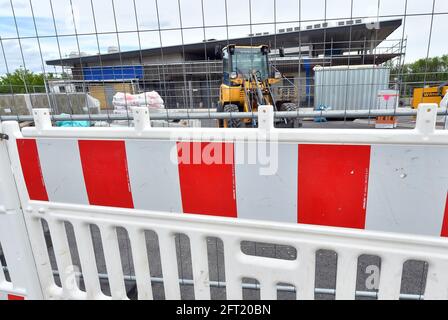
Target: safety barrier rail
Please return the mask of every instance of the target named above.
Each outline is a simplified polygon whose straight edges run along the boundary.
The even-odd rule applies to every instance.
[[[375,255],[381,259],[379,286],[376,293],[379,299],[399,299],[401,293],[403,266],[409,260],[425,261],[428,268],[423,298],[448,299],[448,240],[446,172],[448,132],[435,129],[437,105],[420,105],[416,127],[412,130],[274,129],[272,106],[260,107],[258,129],[151,128],[148,111],[143,108],[134,108],[135,128],[53,128],[48,109],[34,110],[35,127],[19,129],[17,122],[2,122],[4,138],[0,143],[0,191],[0,212],[0,239],[12,281],[8,282],[0,277],[0,292],[21,293],[20,297],[55,299],[127,299],[127,293],[122,266],[118,229],[126,231],[130,243],[129,256],[135,272],[137,298],[152,299],[156,288],[150,271],[153,259],[159,260],[165,299],[180,299],[182,292],[179,277],[180,260],[175,241],[179,234],[187,238],[191,257],[191,281],[196,299],[211,299],[211,276],[208,241],[212,237],[221,241],[225,276],[225,298],[243,299],[242,286],[246,278],[258,280],[261,299],[276,299],[278,286],[294,287],[298,299],[314,299],[316,290],[316,253],[321,250],[331,250],[337,254],[336,284],[333,291],[338,299],[352,299],[356,297],[358,258],[363,255]],[[246,243],[270,243],[291,248],[296,254],[281,258],[250,255],[241,248]],[[102,248],[110,291],[106,293],[99,278],[98,247]],[[159,257],[148,251],[147,231],[155,233]],[[79,285],[74,260],[79,260],[83,283]],[[99,230],[95,237],[92,232],[92,225]],[[55,282],[55,267],[60,280]]]
[[[274,118],[318,118],[322,117],[329,118],[342,118],[346,119],[373,118],[382,116],[408,117],[417,115],[417,110],[411,109],[401,108],[399,109],[383,109],[361,110],[334,110],[310,111],[306,110],[290,111],[279,111],[274,113]],[[164,111],[151,114],[151,120],[170,120],[199,119],[203,120],[208,119],[258,119],[258,112],[239,112],[235,113],[225,112],[217,112],[215,107],[208,109],[195,109],[191,110],[185,109],[167,109]],[[51,115],[51,121],[104,121],[133,120],[133,116],[130,114],[89,114]],[[0,115],[0,121],[34,121],[34,115]],[[436,113],[440,116],[447,116],[448,112],[446,108],[439,108]]]
[[[15,181],[11,169],[11,164],[6,144],[7,136],[3,134],[2,129],[0,125],[0,262],[0,299],[17,300],[26,298],[33,299],[38,299],[42,298],[42,294],[33,257],[31,250],[29,237],[27,232]]]

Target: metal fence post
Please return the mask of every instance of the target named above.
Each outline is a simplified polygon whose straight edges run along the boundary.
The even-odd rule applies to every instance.
[[[428,135],[433,134],[436,129],[437,115],[438,104],[419,104],[418,110],[415,130],[424,135]]]
[[[3,270],[0,270],[0,300],[4,298],[9,299],[42,299],[43,297],[36,266],[22,210],[16,185],[12,171],[11,164],[6,144],[9,137],[3,133],[2,123],[0,121],[0,229],[0,241],[10,277],[10,282],[2,278]]]

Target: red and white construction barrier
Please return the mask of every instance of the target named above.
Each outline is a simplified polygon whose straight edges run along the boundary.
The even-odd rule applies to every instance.
[[[157,234],[165,298],[181,299],[176,241],[176,234],[183,234],[189,239],[194,293],[196,299],[210,299],[211,286],[207,243],[211,236],[223,242],[226,298],[242,300],[241,278],[252,278],[260,281],[260,299],[276,299],[278,292],[277,283],[294,285],[298,299],[315,298],[317,276],[315,258],[319,250],[335,251],[337,258],[335,299],[355,299],[358,280],[359,257],[365,254],[379,256],[381,263],[378,299],[398,299],[401,295],[404,262],[411,260],[426,261],[428,269],[423,299],[447,299],[448,269],[448,236],[447,191],[448,130],[435,130],[437,105],[424,105],[419,108],[416,129],[410,130],[274,129],[272,107],[259,107],[259,129],[192,128],[151,128],[148,108],[133,109],[135,128],[53,128],[47,110],[33,110],[36,127],[20,129],[17,122],[2,123],[0,146],[0,241],[7,264],[7,274],[0,268],[0,299],[127,299],[117,228],[124,228],[128,234],[139,299],[151,299],[153,294],[146,235],[148,229]],[[286,260],[243,254],[241,244],[245,241],[287,245],[297,250],[296,259]],[[110,288],[110,296],[102,293],[91,230],[92,224],[98,226]],[[74,244],[77,249],[85,290],[80,290],[70,252]],[[58,270],[53,270],[42,223],[47,222]],[[66,222],[72,226],[76,244],[69,242]],[[60,286],[55,283],[54,271],[60,276]],[[344,228],[318,227],[313,225],[335,226]]]
[[[447,187],[448,183],[448,146],[423,144],[389,144],[293,143],[279,142],[278,147],[278,170],[272,175],[260,175],[261,162],[234,161],[245,157],[240,153],[251,147],[249,142],[186,142],[146,139],[98,139],[37,137],[17,139],[17,147],[24,179],[30,200],[174,212],[259,220],[320,225],[448,237]],[[209,147],[222,152],[224,163],[207,163],[204,159],[191,163],[183,163],[182,150],[195,150],[202,154]],[[177,161],[171,157],[173,150],[177,150]]]
[[[24,296],[8,293],[0,292],[0,300],[12,300],[10,301],[19,300],[25,300],[25,298]]]

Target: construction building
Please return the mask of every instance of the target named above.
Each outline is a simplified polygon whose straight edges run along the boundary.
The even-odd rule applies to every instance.
[[[291,90],[296,102],[303,106],[312,106],[314,94],[314,76],[313,67],[318,66],[367,65],[380,65],[392,60],[401,58],[406,50],[406,40],[392,40],[388,37],[402,25],[402,19],[375,22],[366,22],[362,20],[335,21],[294,28],[280,29],[275,34],[267,33],[250,34],[246,37],[221,40],[211,39],[196,43],[159,48],[154,48],[130,51],[122,51],[112,48],[107,54],[87,55],[81,54],[45,62],[51,66],[63,66],[71,71],[72,79],[68,81],[49,83],[49,87],[53,92],[70,91],[88,92],[101,101],[101,109],[111,108],[112,98],[116,91],[124,91],[132,93],[153,90],[158,91],[164,99],[167,108],[202,108],[216,107],[222,76],[221,50],[228,44],[245,45],[269,45],[271,49],[270,56],[273,66],[285,76],[283,82],[276,86],[275,90]]]

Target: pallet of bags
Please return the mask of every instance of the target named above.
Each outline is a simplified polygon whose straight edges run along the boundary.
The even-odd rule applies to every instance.
[[[150,112],[161,112],[165,109],[164,102],[160,95],[156,91],[152,91],[134,95],[129,93],[118,92],[114,95],[112,104],[114,105],[113,114],[122,115],[129,115],[129,117],[132,117],[132,107],[147,107]],[[129,121],[127,120],[117,120],[112,123],[118,125],[122,125],[129,126]]]
[[[128,93],[118,92],[114,95],[113,99],[113,103],[114,109],[120,109],[127,108],[135,106],[139,106],[141,107],[145,106],[151,109],[163,109],[165,108],[163,99],[161,97],[155,90],[150,92],[146,92],[139,94],[134,95]]]

